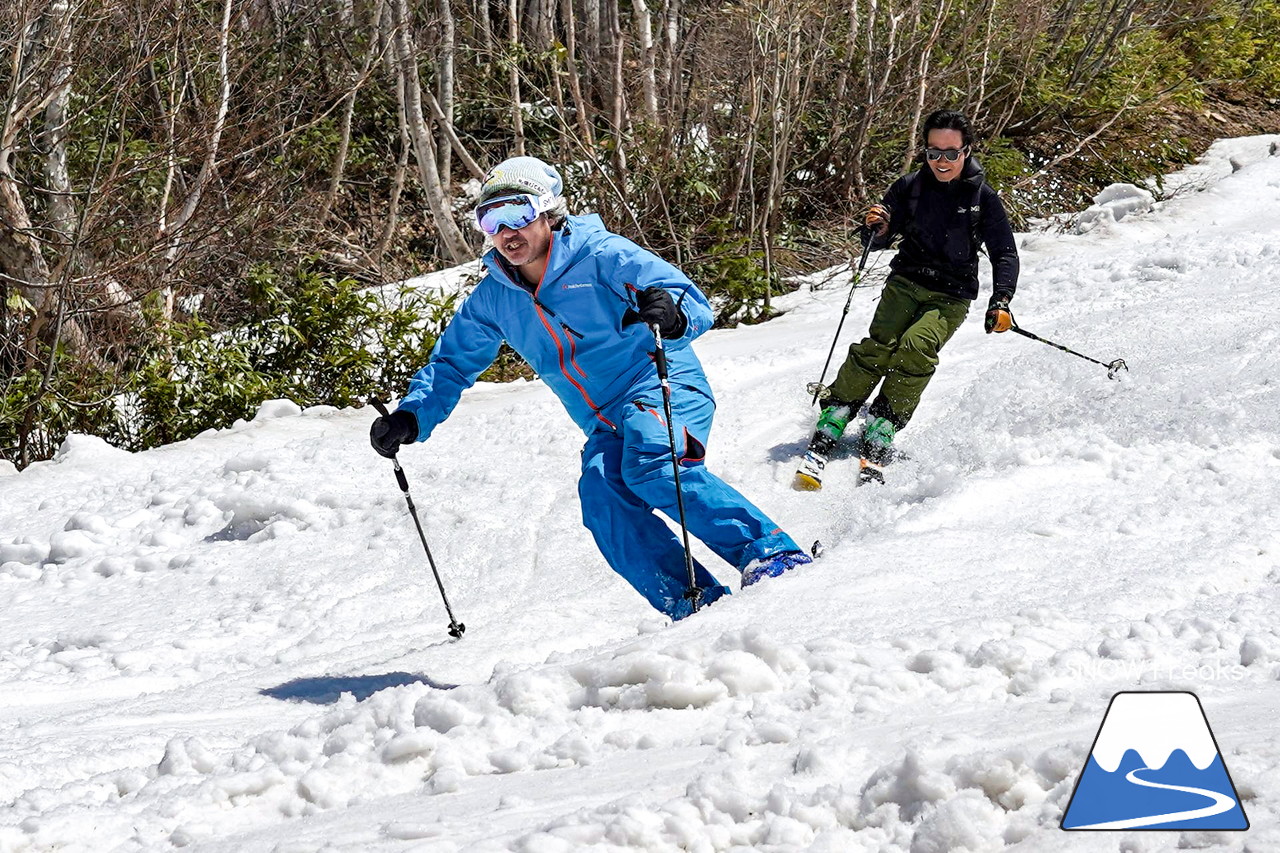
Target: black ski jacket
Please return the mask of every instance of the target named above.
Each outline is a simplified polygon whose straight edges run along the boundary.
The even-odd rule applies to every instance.
[[[890,263],[891,270],[926,288],[972,301],[978,294],[978,252],[984,244],[993,268],[993,292],[1011,298],[1016,289],[1020,266],[1016,243],[1008,218],[996,191],[986,184],[980,163],[970,156],[960,176],[951,182],[938,182],[927,165],[895,181],[881,201],[890,212],[890,229],[884,237],[872,238],[872,249],[883,249],[898,236],[902,237],[898,253]]]

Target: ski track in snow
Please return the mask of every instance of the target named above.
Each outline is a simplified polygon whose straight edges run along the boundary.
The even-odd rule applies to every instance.
[[[805,544],[821,537],[827,557],[670,627],[606,568],[578,519],[576,480],[582,437],[540,382],[474,388],[430,441],[400,454],[464,638],[455,642],[390,467],[366,446],[371,412],[268,402],[253,420],[147,453],[127,454],[89,436],[70,437],[57,458],[0,481],[0,853],[35,851],[579,851],[1115,851],[1280,849],[1280,753],[1274,710],[1280,700],[1280,405],[1276,318],[1280,307],[1280,158],[1266,155],[1276,136],[1219,142],[1185,177],[1189,188],[1149,213],[1122,190],[1086,219],[1090,231],[1020,235],[1024,273],[1014,309],[1022,327],[1105,361],[1124,357],[1132,372],[1108,382],[1104,369],[1016,335],[984,336],[979,301],[949,347],[916,419],[899,439],[912,458],[889,468],[887,486],[853,491],[857,457],[835,458],[821,493],[793,493],[789,481],[815,417],[803,386],[816,378],[848,292],[848,274],[777,300],[788,313],[762,326],[709,333],[696,345],[720,404],[707,462]],[[1252,825],[1248,833],[1064,833],[1057,827],[1112,693],[1122,689],[1188,689],[1200,695]],[[834,362],[866,328],[879,289],[857,291]],[[695,542],[702,562],[736,589],[732,571]],[[871,281],[882,280],[888,253],[873,257]]]

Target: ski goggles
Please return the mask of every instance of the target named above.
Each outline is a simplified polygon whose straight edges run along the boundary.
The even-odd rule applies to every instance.
[[[936,161],[943,159],[949,162],[955,162],[962,156],[967,154],[968,150],[968,145],[958,149],[942,149],[930,147],[925,149],[925,155],[929,161]]]
[[[555,196],[549,195],[537,196],[525,193],[518,193],[490,199],[477,206],[475,213],[477,227],[489,236],[496,236],[503,227],[518,230],[530,224],[554,205]]]

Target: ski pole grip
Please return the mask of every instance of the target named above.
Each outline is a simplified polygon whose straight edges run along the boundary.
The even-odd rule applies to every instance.
[[[667,361],[658,324],[655,323],[650,326],[655,338],[655,350],[654,357],[659,379],[665,381],[668,376],[668,372]]]
[[[409,487],[407,482],[407,478],[397,459],[393,459],[395,476],[399,486],[404,493],[409,496]]]
[[[388,410],[383,402],[375,397],[376,398],[370,398],[368,402],[370,403],[381,416],[385,417],[389,416]]]

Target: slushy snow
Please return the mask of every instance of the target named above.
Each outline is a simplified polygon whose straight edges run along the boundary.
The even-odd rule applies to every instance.
[[[0,476],[0,851],[320,852],[325,851],[894,851],[898,852],[1280,850],[1280,333],[1280,157],[1267,155],[1277,136],[1218,142],[1168,200],[1132,206],[1133,193],[1114,191],[1104,227],[1020,235],[1024,272],[1013,310],[1023,328],[1108,362],[1123,357],[1132,371],[1111,382],[1103,368],[1015,334],[983,335],[980,301],[949,347],[917,417],[898,439],[911,458],[888,468],[886,487],[853,489],[858,459],[836,456],[820,493],[794,493],[789,483],[815,418],[804,389],[818,374],[848,292],[849,270],[828,272],[778,302],[787,314],[764,325],[709,333],[696,344],[720,403],[708,464],[806,544],[821,537],[827,556],[670,626],[608,569],[579,520],[576,481],[582,437],[541,382],[477,386],[430,441],[400,454],[452,604],[467,633],[455,641],[391,469],[366,443],[373,412],[267,402],[253,420],[134,455],[87,436],[70,436],[53,460]],[[1065,833],[1057,827],[1113,693],[1130,689],[1197,692],[1252,825],[1246,833]],[[891,254],[879,253],[854,301],[840,350],[866,329]],[[698,557],[736,590],[734,572],[697,544]]]

